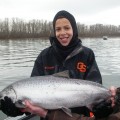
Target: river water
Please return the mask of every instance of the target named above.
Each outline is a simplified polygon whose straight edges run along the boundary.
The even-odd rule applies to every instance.
[[[30,76],[34,62],[36,58],[41,51],[42,50],[47,47],[51,45],[50,44],[48,40],[40,39],[26,39],[24,40],[0,40],[0,91],[6,86],[11,83],[15,81],[19,80],[23,78],[27,78]],[[101,72],[103,79],[103,85],[107,87],[108,87],[113,85],[117,87],[120,86],[120,61],[120,38],[108,38],[108,40],[104,40],[101,38],[84,38],[86,39],[82,39],[82,41],[83,45],[84,45],[92,49],[94,49],[93,50],[95,54],[97,63]],[[2,113],[0,111],[0,120],[3,120],[6,116]]]

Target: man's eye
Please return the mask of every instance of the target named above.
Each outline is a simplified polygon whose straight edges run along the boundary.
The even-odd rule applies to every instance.
[[[67,27],[64,29],[68,30],[71,28]]]
[[[55,31],[60,31],[60,29],[55,29]]]

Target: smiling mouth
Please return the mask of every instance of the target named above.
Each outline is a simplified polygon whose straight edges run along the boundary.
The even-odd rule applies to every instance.
[[[60,37],[61,41],[66,42],[68,39],[68,37],[64,37],[66,38],[61,38]]]

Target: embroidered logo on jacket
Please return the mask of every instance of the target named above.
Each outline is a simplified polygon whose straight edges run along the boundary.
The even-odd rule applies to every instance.
[[[81,72],[86,72],[86,65],[82,62],[78,62],[77,65],[77,69]]]
[[[52,66],[45,66],[44,69],[47,70],[52,70],[56,67]]]

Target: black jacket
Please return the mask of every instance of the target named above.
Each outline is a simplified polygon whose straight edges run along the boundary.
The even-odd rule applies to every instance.
[[[84,46],[81,46],[81,44],[78,44],[72,53],[69,55],[67,57],[64,61],[59,54],[55,49],[55,46],[53,45],[43,50],[39,55],[35,61],[34,67],[32,72],[31,76],[35,76],[50,75],[61,71],[68,70],[69,70],[70,77],[73,78],[88,80],[103,84],[102,83],[102,80],[101,75],[96,62],[95,57],[95,56],[92,50]]]

